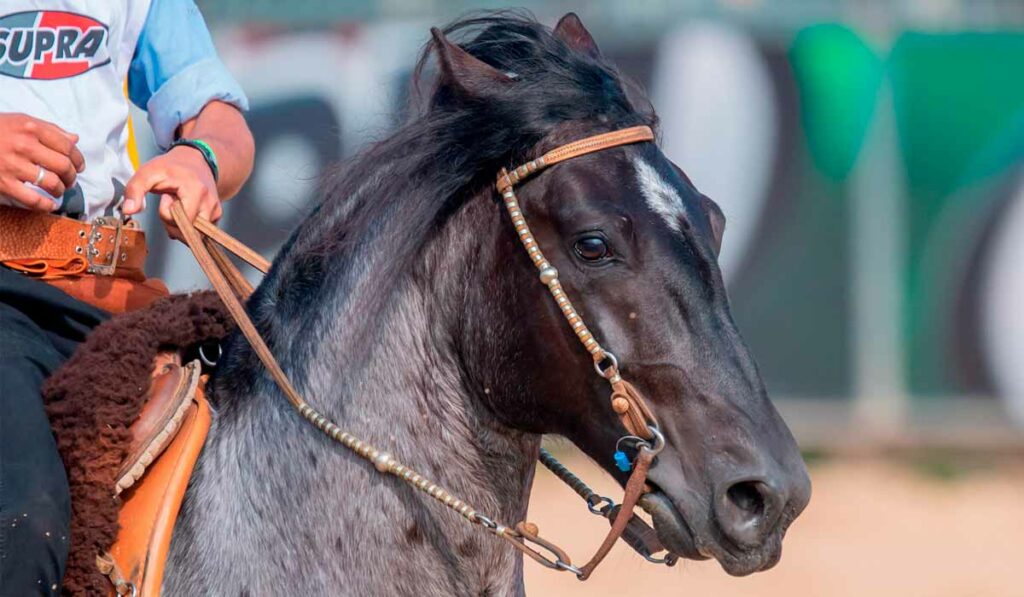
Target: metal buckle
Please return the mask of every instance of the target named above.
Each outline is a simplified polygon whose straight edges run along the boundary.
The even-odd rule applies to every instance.
[[[648,450],[656,456],[663,450],[666,444],[665,438],[656,425],[649,424],[648,428],[654,438],[655,442],[652,447],[648,441],[641,441],[636,445],[640,448]]]
[[[120,257],[123,234],[123,223],[121,219],[116,217],[98,217],[91,222],[87,240],[85,255],[87,263],[87,272],[100,275],[109,276],[114,274]],[[113,237],[108,237],[107,243],[104,243],[104,228],[113,228]],[[111,245],[109,250],[105,251],[106,245]]]

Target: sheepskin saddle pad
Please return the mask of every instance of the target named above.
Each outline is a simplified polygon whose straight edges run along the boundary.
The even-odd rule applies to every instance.
[[[62,589],[65,595],[93,595],[136,592],[156,596],[177,512],[210,423],[209,408],[203,395],[204,367],[195,356],[214,347],[234,328],[229,315],[214,293],[204,292],[162,298],[147,308],[114,317],[97,328],[66,363],[47,382],[43,390],[51,425],[67,471],[72,500],[69,559]]]

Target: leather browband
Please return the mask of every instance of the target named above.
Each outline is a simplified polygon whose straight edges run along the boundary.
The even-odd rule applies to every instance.
[[[538,158],[519,166],[511,171],[502,170],[498,177],[497,186],[498,192],[503,194],[514,186],[537,172],[560,162],[573,158],[618,146],[654,140],[654,134],[651,128],[647,126],[638,126],[600,134],[585,138],[557,147]]]

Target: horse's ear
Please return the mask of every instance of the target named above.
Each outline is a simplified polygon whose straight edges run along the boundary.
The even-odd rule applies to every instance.
[[[708,219],[712,233],[712,245],[717,257],[720,253],[726,222],[725,217],[719,206],[714,201],[702,194],[700,196],[701,209]]]
[[[458,90],[472,96],[485,95],[487,91],[497,85],[502,85],[511,81],[510,77],[472,55],[458,45],[449,41],[437,27],[431,29],[433,44],[437,51],[439,66],[441,74],[441,84]]]
[[[559,20],[554,30],[554,35],[572,48],[591,57],[597,58],[601,56],[599,48],[591,35],[577,15],[570,11]]]

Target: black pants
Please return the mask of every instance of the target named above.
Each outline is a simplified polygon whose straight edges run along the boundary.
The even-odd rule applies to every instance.
[[[79,301],[44,283],[31,279],[0,266],[0,596],[51,595],[58,592],[67,557],[70,502],[67,480],[43,406],[41,388],[45,379],[68,358],[91,330],[109,316],[106,312]]]

